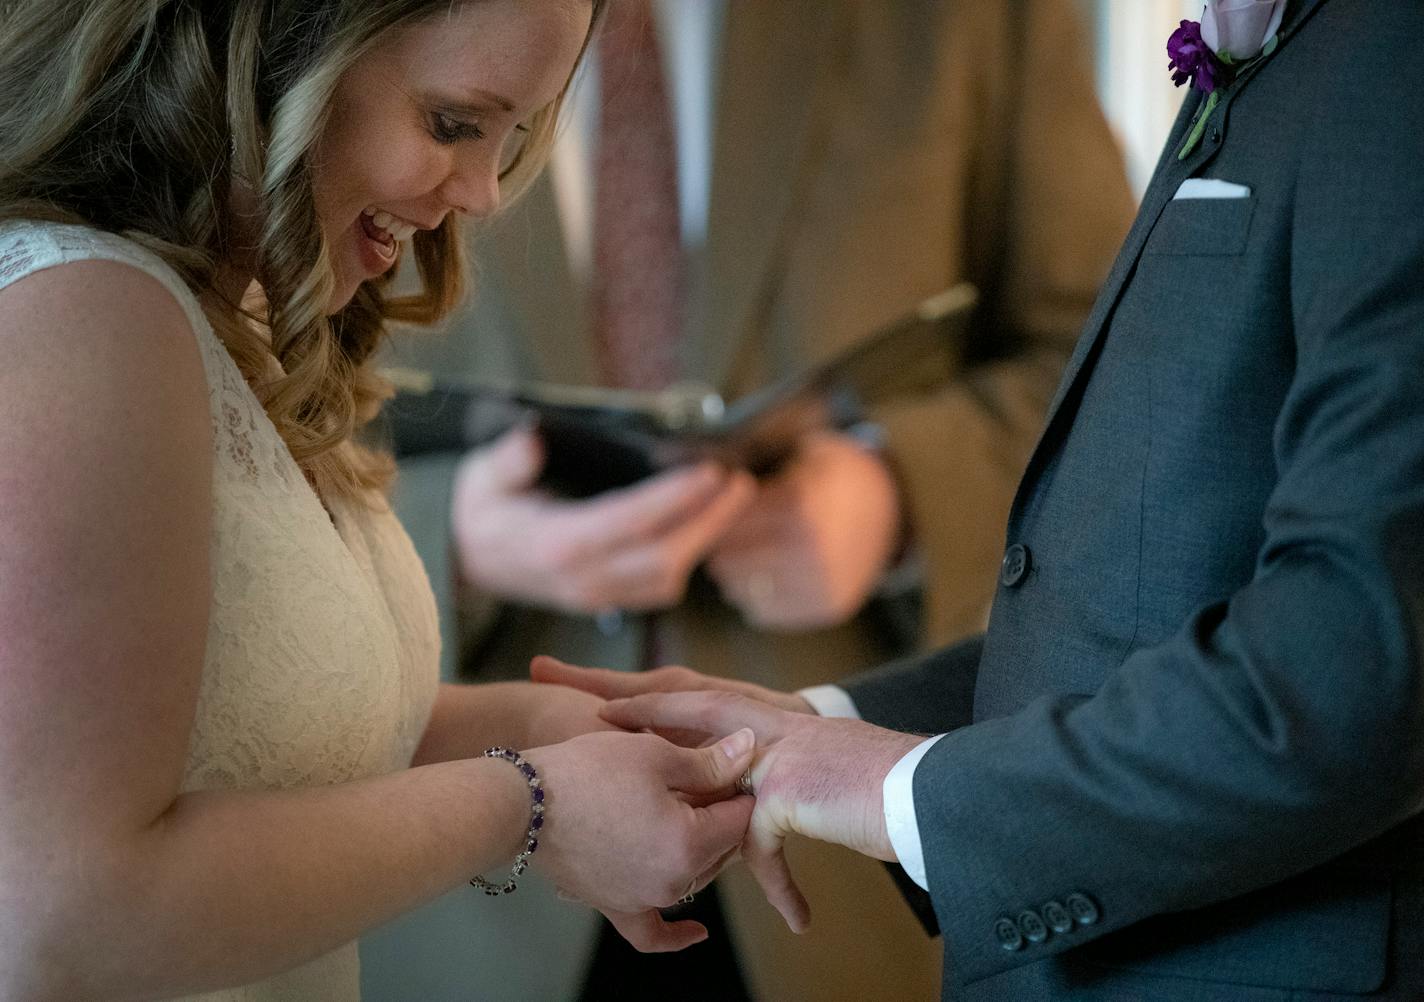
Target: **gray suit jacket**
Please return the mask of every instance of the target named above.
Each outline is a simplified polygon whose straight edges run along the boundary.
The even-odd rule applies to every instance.
[[[1415,90],[1424,70],[1424,5],[1414,0],[1291,0],[1279,50],[1238,79],[1208,122],[1202,146],[1182,163],[1176,157],[1196,102],[1184,110],[1120,257],[1077,347],[1015,501],[990,627],[984,637],[849,684],[867,718],[904,729],[948,733],[915,772],[915,801],[936,917],[945,934],[946,997],[981,999],[1315,1000],[1354,997],[1424,999],[1424,377],[1424,107]],[[1181,181],[1202,175],[1249,185],[1247,200],[1172,201]]]

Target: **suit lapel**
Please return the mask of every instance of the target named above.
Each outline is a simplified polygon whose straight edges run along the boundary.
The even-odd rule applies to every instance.
[[[517,206],[506,215],[492,222],[479,244],[492,264],[491,271],[502,278],[502,287],[510,300],[511,315],[519,318],[540,379],[559,382],[584,383],[596,381],[598,368],[587,326],[584,298],[571,270],[551,178],[547,169]],[[478,257],[474,264],[477,297],[481,269]]]
[[[815,138],[825,116],[817,97],[829,60],[833,15],[824,3],[809,4],[808,0],[784,0],[776,3],[729,4],[723,43],[713,151],[713,180],[708,213],[708,242],[691,285],[697,298],[687,313],[693,318],[684,340],[683,371],[719,386],[743,338],[754,325],[760,297],[776,267],[776,256],[784,250],[784,232],[790,222],[807,159],[814,157]]]
[[[1064,373],[1046,419],[1045,426],[1026,473],[1024,483],[1042,467],[1064,403],[1091,374],[1090,364],[1122,293],[1136,269],[1145,244],[1158,219],[1183,181],[1199,173],[1217,154],[1225,140],[1231,104],[1273,56],[1247,67],[1233,82],[1210,120],[1201,143],[1184,161],[1177,158],[1202,97],[1194,92],[1183,104],[1144,197],[1138,215],[1125,240],[1124,245],[1102,289]],[[1285,45],[1324,0],[1301,0],[1290,4],[1279,35],[1279,46]]]

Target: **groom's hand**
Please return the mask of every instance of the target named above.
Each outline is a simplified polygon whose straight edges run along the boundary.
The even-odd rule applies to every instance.
[[[603,711],[604,718],[621,727],[675,733],[691,740],[710,740],[748,726],[756,733],[758,753],[751,774],[756,803],[742,850],[743,858],[769,898],[793,931],[802,932],[810,922],[810,910],[789,869],[782,847],[788,832],[842,845],[887,862],[897,859],[886,831],[882,791],[885,778],[897,761],[923,741],[923,737],[899,733],[854,720],[812,716],[780,710],[757,700],[727,692],[649,693],[607,703]]]
[[[540,851],[532,860],[565,894],[602,910],[635,947],[645,952],[681,949],[706,937],[706,929],[695,921],[665,922],[655,909],[668,907],[708,884],[742,843],[753,806],[750,797],[733,795],[736,781],[751,765],[754,749],[752,732],[744,730],[701,750],[680,748],[650,734],[598,733],[526,752],[543,777],[547,806]]]
[[[798,695],[771,689],[743,681],[702,674],[686,667],[671,666],[640,672],[629,672],[575,666],[541,654],[531,662],[530,677],[533,682],[567,687],[581,690],[606,700],[624,698],[648,693],[698,691],[722,691],[744,696],[790,712],[815,715],[815,711],[805,699]]]

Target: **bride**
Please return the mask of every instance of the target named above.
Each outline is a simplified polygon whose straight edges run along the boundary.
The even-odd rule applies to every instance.
[[[526,864],[541,868],[569,895],[603,909],[640,949],[678,949],[706,935],[695,923],[664,923],[656,909],[707,883],[744,835],[750,798],[726,796],[752,759],[750,731],[698,752],[607,728],[595,697],[563,688],[438,686],[433,602],[419,562],[383,497],[391,466],[352,437],[385,392],[369,364],[389,321],[433,323],[461,291],[458,218],[487,216],[531,178],[547,152],[561,98],[602,0],[287,0],[217,4],[186,0],[19,0],[0,7],[0,803],[0,998],[355,999],[357,935],[472,879],[495,895],[514,890]],[[387,280],[403,251],[419,264],[420,291],[395,298]]]

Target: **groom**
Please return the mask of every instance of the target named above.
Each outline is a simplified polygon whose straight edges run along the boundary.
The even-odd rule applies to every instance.
[[[743,855],[793,928],[809,917],[779,850],[790,830],[896,861],[928,891],[944,941],[947,997],[1014,1002],[1037,999],[1290,1000],[1424,999],[1424,165],[1424,5],[1416,0],[1288,0],[1275,43],[1241,46],[1234,21],[1207,38],[1236,58],[1199,65],[1190,37],[1177,37],[1173,56],[1217,99],[1189,98],[1064,380],[1011,512],[990,630],[980,639],[861,677],[828,696],[866,722],[811,716],[809,701],[830,712],[826,691],[790,696],[672,668],[638,677],[538,664],[535,677],[631,698],[606,707],[608,720],[694,740],[750,723],[764,751],[751,779],[759,799]],[[1212,16],[1271,13],[1272,0],[1212,0]]]

